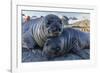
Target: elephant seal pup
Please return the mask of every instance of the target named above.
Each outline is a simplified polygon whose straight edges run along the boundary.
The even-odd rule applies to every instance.
[[[76,54],[82,58],[83,59],[89,59],[89,54],[82,50],[82,49],[87,48],[89,48],[90,44],[90,40],[89,33],[88,34],[84,32],[74,29],[70,28],[64,28],[62,34],[60,36],[56,37],[49,37],[45,43],[44,45],[43,52],[44,54],[45,52],[45,54],[48,58],[49,59],[59,56],[61,56],[65,54],[69,54],[67,53],[72,52]]]
[[[30,25],[31,26],[29,26],[27,31],[25,31],[22,35],[22,47],[25,48],[29,48],[27,49],[32,48],[34,48],[36,46],[43,47],[44,44],[47,38],[47,37],[51,36],[49,37],[58,36],[61,34],[61,33],[63,29],[63,27],[61,19],[57,16],[53,14],[50,14],[43,17],[39,17],[41,18],[36,19],[35,23],[33,19],[33,21],[31,20],[26,23]]]

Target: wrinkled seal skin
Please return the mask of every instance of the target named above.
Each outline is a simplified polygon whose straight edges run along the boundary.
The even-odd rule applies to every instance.
[[[82,32],[78,30],[70,28],[64,28],[64,29],[61,35],[57,37],[49,37],[47,41],[45,42],[43,50],[43,54],[44,52],[45,54],[48,58],[48,59],[52,59],[52,58],[66,54],[69,52],[72,52],[76,54],[82,58],[83,59],[89,59],[89,54],[82,50],[82,49],[87,48],[85,49],[89,48],[90,44],[90,40],[89,33]]]
[[[47,37],[52,36],[50,37],[59,36],[60,35],[63,29],[62,21],[61,20],[58,16],[51,14],[48,15],[44,16],[46,17],[41,17],[37,19],[28,21],[28,22],[23,24],[24,28],[23,26],[22,42],[22,47],[24,48],[26,48],[31,49],[29,48],[33,49],[32,48],[34,49],[36,47],[34,46],[43,47],[44,44],[47,38]],[[29,27],[26,27],[27,26]]]

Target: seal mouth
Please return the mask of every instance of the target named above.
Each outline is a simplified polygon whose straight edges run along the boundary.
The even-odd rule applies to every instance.
[[[55,52],[55,56],[57,57],[62,55],[58,52]]]
[[[49,36],[53,37],[51,36],[55,37],[60,35],[60,32],[51,32],[53,33],[49,33]]]
[[[53,32],[53,34],[59,34],[59,32]]]
[[[60,34],[60,32],[53,32],[52,35],[55,36],[59,36]]]

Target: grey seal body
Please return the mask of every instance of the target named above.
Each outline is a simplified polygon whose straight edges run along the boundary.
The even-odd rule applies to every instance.
[[[24,31],[22,35],[22,40],[23,38],[22,43],[22,47],[25,48],[34,48],[34,46],[38,45],[39,47],[43,47],[44,44],[47,38],[47,37],[51,36],[51,37],[60,35],[63,29],[62,21],[61,20],[58,16],[51,14],[47,15],[45,17],[41,17],[35,20],[32,20],[24,24],[26,24],[30,26],[26,29],[28,30],[24,30],[23,28]]]
[[[90,40],[89,33],[81,32],[81,31],[70,28],[64,28],[64,29],[61,35],[57,37],[52,37],[54,38],[51,37],[50,36],[44,45],[43,52],[44,53],[47,55],[48,58],[52,57],[50,58],[54,57],[66,54],[71,51],[83,58],[85,58],[83,59],[89,58],[89,54],[85,53],[87,52],[82,51],[82,49],[87,48],[89,48],[90,44]]]

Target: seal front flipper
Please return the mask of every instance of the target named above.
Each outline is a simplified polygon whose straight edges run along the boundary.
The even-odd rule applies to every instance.
[[[22,47],[25,48],[30,49],[34,49],[37,44],[30,34],[31,33],[27,32],[23,34],[22,39]]]

